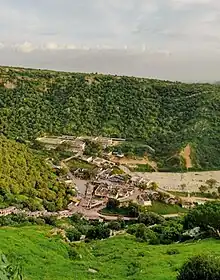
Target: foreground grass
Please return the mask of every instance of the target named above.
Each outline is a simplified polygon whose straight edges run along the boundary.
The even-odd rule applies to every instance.
[[[82,257],[77,260],[70,260],[68,256],[68,246],[61,239],[47,236],[51,228],[45,227],[30,226],[26,227],[14,228],[10,227],[0,228],[0,249],[11,258],[17,258],[23,268],[25,280],[70,280],[74,279],[78,280],[107,279],[121,280],[126,279],[145,280],[174,280],[177,274],[177,270],[186,260],[190,256],[201,253],[220,255],[220,241],[212,240],[206,240],[195,243],[181,244],[177,244],[165,246],[150,246],[145,243],[136,242],[134,238],[130,236],[123,236],[111,238],[107,240],[94,242],[86,244],[82,243],[75,244],[75,248]],[[166,254],[169,249],[177,249],[180,253],[176,255]],[[94,274],[88,271],[89,267],[98,271]]]

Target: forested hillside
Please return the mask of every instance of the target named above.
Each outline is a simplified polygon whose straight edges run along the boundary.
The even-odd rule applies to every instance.
[[[0,135],[0,207],[5,206],[13,205],[21,207],[26,207],[33,211],[46,209],[50,211],[61,210],[67,206],[71,191],[67,189],[62,183],[58,182],[57,177],[53,172],[51,168],[46,164],[45,160],[34,154],[28,149],[26,145],[18,143],[12,140],[8,140],[4,137]]]
[[[205,84],[188,84],[129,77],[122,77],[93,74],[65,73],[49,71],[12,68],[1,67],[0,72],[0,129],[10,138],[20,137],[26,139],[32,139],[44,133],[57,134],[63,134],[119,136],[143,141],[154,149],[155,153],[147,155],[159,163],[159,167],[177,167],[184,166],[183,160],[179,155],[183,148],[189,144],[191,148],[191,157],[194,169],[215,169],[220,168],[220,86]]]

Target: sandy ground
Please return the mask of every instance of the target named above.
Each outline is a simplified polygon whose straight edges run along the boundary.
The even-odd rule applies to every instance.
[[[75,184],[77,188],[80,192],[83,196],[84,195],[86,190],[86,183],[89,181],[84,180],[74,177],[73,179],[72,177],[74,184],[75,182]]]
[[[111,160],[116,163],[119,163],[123,165],[123,164],[126,165],[132,165],[143,164],[147,164],[151,166],[156,172],[157,170],[157,165],[154,161],[150,161],[146,155],[144,158],[138,158],[134,159],[125,157],[121,158],[116,157],[112,157]]]
[[[206,172],[198,172],[176,173],[167,173],[163,172],[144,173],[136,172],[136,174],[144,178],[146,178],[155,182],[162,188],[166,189],[167,190],[177,190],[181,191],[182,190],[181,186],[182,184],[186,184],[186,189],[185,187],[184,191],[198,191],[200,186],[205,184],[205,182],[209,179],[214,179],[218,182],[216,186],[220,185],[220,171],[208,171]],[[215,189],[214,188],[209,191],[215,191]]]

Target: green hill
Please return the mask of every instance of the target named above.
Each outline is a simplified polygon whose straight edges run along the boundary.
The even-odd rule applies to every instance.
[[[181,83],[130,77],[123,77],[95,74],[68,73],[49,71],[2,67],[0,71],[0,128],[9,138],[21,137],[25,139],[32,139],[44,133],[55,134],[100,135],[124,137],[141,141],[154,149],[156,153],[148,154],[149,157],[157,162],[159,167],[172,170],[186,168],[186,159],[179,154],[188,144],[192,150],[190,155],[194,169],[220,169],[220,86],[208,84],[187,84]]]
[[[0,135],[0,207],[6,207],[10,205],[14,205],[22,207],[26,207],[33,211],[45,209],[52,211],[59,210],[66,207],[70,196],[71,190],[66,189],[63,183],[61,183],[57,180],[57,176],[54,174],[52,169],[46,164],[45,160],[40,157],[29,150],[26,145],[11,140],[7,140],[5,137]]]
[[[49,237],[50,227],[29,226],[16,228],[8,227],[0,228],[0,249],[8,256],[10,260],[16,260],[23,268],[24,279],[29,280],[59,280],[64,279],[69,280],[75,279],[80,280],[91,279],[109,279],[115,280],[132,279],[141,280],[145,279],[152,280],[175,280],[177,271],[186,260],[193,255],[202,253],[220,255],[220,248],[218,240],[205,240],[193,243],[184,244],[160,245],[153,246],[148,244],[135,241],[132,237],[126,236],[116,237],[100,241],[95,241],[89,244],[79,243],[74,245],[75,251],[78,255],[77,259],[70,258],[68,253],[70,246],[56,237]],[[91,273],[88,269],[94,269],[98,273]],[[168,254],[174,250],[177,254]]]

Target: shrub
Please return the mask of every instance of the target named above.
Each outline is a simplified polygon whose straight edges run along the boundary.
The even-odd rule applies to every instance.
[[[128,233],[132,235],[136,235],[135,234],[137,230],[138,224],[132,224],[134,225],[130,225],[127,230],[127,234]]]
[[[57,219],[56,216],[44,216],[43,218],[46,224],[53,226],[56,226]]]
[[[139,223],[143,223],[148,226],[150,225],[159,224],[163,223],[165,220],[163,217],[155,213],[151,212],[147,212],[143,213],[140,213],[138,217],[138,221]]]
[[[219,280],[220,278],[220,260],[212,256],[200,255],[199,256],[195,256],[189,259],[181,268],[177,277],[177,280]]]
[[[126,226],[126,224],[123,218],[118,217],[117,222],[120,223],[121,230],[122,228],[123,230]]]
[[[115,221],[112,221],[108,223],[108,227],[113,230],[119,231],[121,228],[121,224],[119,222]]]
[[[141,266],[140,263],[135,261],[136,262],[131,262],[128,266],[127,276],[131,276],[135,274],[140,271]]]
[[[68,248],[68,253],[69,259],[74,260],[79,258],[79,255],[76,249],[70,246]]]
[[[69,241],[73,242],[74,241],[79,241],[81,236],[81,234],[77,229],[73,228],[72,229],[68,229],[66,232],[66,235],[69,240]]]
[[[166,254],[171,255],[175,255],[180,254],[179,250],[174,248],[172,249],[168,249],[166,252]]]
[[[86,235],[86,238],[91,239],[105,239],[109,237],[110,235],[110,229],[103,225],[99,225],[97,226],[92,226],[88,231]]]
[[[82,218],[82,215],[79,213],[74,213],[70,218],[69,216],[70,221],[74,223],[80,223]]]
[[[149,242],[152,240],[156,240],[157,238],[157,236],[155,232],[148,228],[143,224],[139,224],[136,231],[135,235],[137,239],[140,239],[144,241]]]

